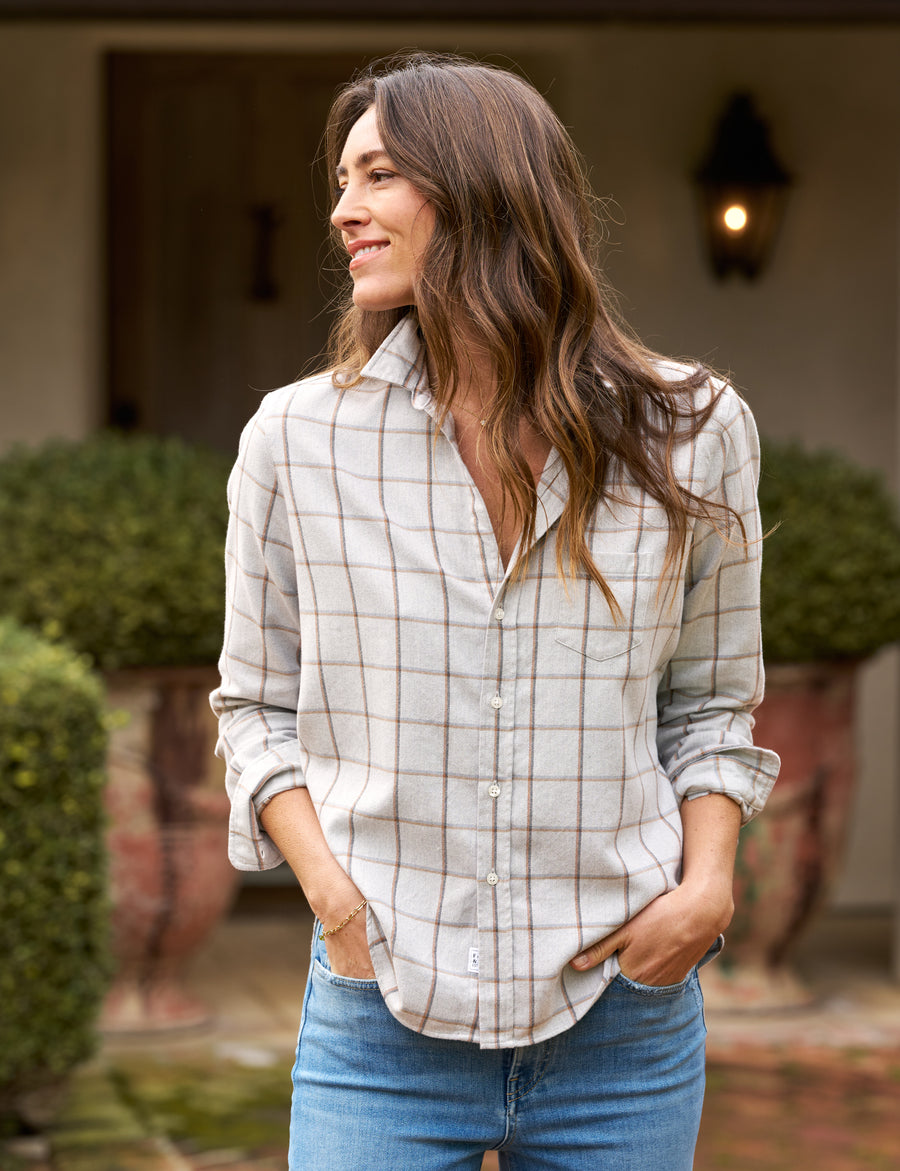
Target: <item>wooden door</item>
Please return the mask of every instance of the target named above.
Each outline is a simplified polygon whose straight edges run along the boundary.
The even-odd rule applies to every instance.
[[[326,307],[335,290],[325,270],[327,197],[322,170],[311,166],[319,151],[325,116],[336,87],[362,63],[359,58],[226,54],[113,53],[108,71],[109,211],[109,419],[120,427],[176,435],[233,453],[240,431],[266,390],[285,384],[312,368],[325,343],[330,317]]]

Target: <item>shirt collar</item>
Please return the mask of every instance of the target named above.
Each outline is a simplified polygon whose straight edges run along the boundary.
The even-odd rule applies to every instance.
[[[429,387],[425,350],[414,315],[408,313],[385,339],[362,369],[362,375],[408,389],[412,397],[412,405],[417,409],[427,409],[433,402],[433,396]]]
[[[409,390],[413,408],[434,414],[434,397],[429,386],[425,349],[414,314],[407,314],[389,334],[362,369],[361,374]],[[552,449],[538,489],[538,507],[536,519],[536,539],[540,538],[561,514],[568,492],[568,481],[564,466],[558,453]]]

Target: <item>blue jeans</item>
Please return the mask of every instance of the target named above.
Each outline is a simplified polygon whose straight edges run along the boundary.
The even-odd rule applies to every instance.
[[[548,1041],[517,1049],[483,1050],[468,1042],[439,1040],[412,1032],[389,1015],[375,981],[352,979],[332,974],[317,923],[294,1069],[289,1168],[297,1171],[479,1171],[484,1150],[495,1149],[505,1171],[691,1171],[705,1084],[705,1025],[696,970],[681,984],[659,989],[636,984],[620,974],[581,1021]]]

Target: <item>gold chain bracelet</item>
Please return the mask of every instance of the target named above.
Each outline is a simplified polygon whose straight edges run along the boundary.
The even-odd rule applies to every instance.
[[[327,930],[323,930],[319,937],[322,940],[335,934],[344,928],[363,908],[367,906],[367,900],[364,900],[339,923],[335,926]]]

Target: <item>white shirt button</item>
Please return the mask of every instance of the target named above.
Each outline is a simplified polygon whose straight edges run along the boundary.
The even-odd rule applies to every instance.
[[[503,703],[503,700],[499,693],[493,696],[490,701],[491,705],[494,709],[498,709],[502,707]]]
[[[488,873],[486,880],[490,886],[495,886],[499,881],[499,877],[493,870]]]
[[[502,621],[505,615],[505,612],[502,606],[498,606],[494,613],[494,616],[497,621]]]
[[[501,792],[500,786],[496,782],[491,784],[488,791],[490,796],[493,798],[495,798],[499,796]]]

